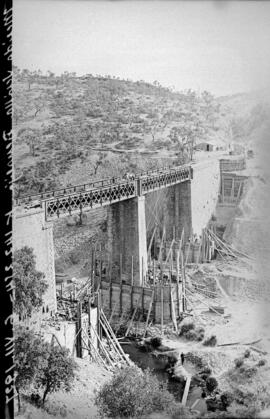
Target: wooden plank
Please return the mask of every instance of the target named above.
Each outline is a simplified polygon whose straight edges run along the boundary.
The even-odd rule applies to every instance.
[[[120,361],[123,360],[121,355],[114,341],[109,333],[107,328],[101,317],[100,322],[101,320],[101,324],[106,336],[108,341],[112,346],[114,348],[115,354],[119,356]]]
[[[164,305],[163,307],[164,302],[164,298],[163,291],[164,293],[163,286],[161,286],[161,335],[163,336],[164,319]]]
[[[180,291],[179,274],[180,276],[179,264],[180,252],[178,249],[176,257],[177,274],[177,290],[178,306],[178,316],[180,316],[180,304],[181,306],[180,301]]]
[[[131,320],[129,325],[126,331],[125,336],[126,337],[127,337],[129,333],[131,328],[136,314],[139,306],[140,301],[142,297],[142,294],[141,294],[137,302],[137,304],[133,312]]]
[[[171,299],[171,307],[172,319],[175,329],[176,332],[178,332],[178,330],[176,318],[175,308],[173,298],[173,296],[172,287],[170,291]]]
[[[258,343],[263,339],[261,338],[260,338],[256,340],[248,343],[243,343],[243,345],[252,345]]]
[[[115,302],[114,306],[111,313],[110,317],[108,321],[109,321],[110,324],[113,317],[117,304],[117,302]]]
[[[82,358],[82,337],[81,332],[82,326],[81,322],[82,310],[82,304],[80,301],[77,305],[77,315],[76,328],[77,333],[76,344],[77,357]]]
[[[163,244],[165,233],[165,225],[163,228],[163,233],[160,245],[158,260],[160,264],[162,259],[162,254]]]
[[[185,266],[188,262],[188,261],[190,250],[191,244],[191,240],[190,240],[188,245],[188,249],[185,262]]]
[[[232,180],[232,184],[230,198],[232,202],[234,198],[235,184],[235,180],[233,176]]]
[[[210,307],[211,307],[212,311],[219,315],[220,316],[224,317],[223,316],[223,315],[217,311],[215,309],[206,303],[201,299],[197,296],[197,293],[196,296],[197,300],[198,300],[204,305],[208,308],[209,311]],[[192,295],[192,292],[187,289],[186,290],[187,292]]]
[[[100,249],[99,260],[100,258],[99,263],[99,283],[101,287],[102,277],[102,258],[101,243],[100,245]]]
[[[145,330],[143,336],[144,339],[147,331],[147,330],[150,316],[153,302],[154,296],[154,289],[152,292],[151,300],[150,300],[148,312],[146,321]]]
[[[148,257],[148,259],[150,259],[151,253],[151,249],[153,241],[156,231],[156,227],[157,229],[156,225],[155,227],[152,234],[148,249],[147,253]]]
[[[192,376],[188,375],[186,381],[185,388],[181,403],[182,403],[183,406],[187,405],[186,404],[189,391],[191,379],[191,377]]]
[[[120,254],[120,293],[119,297],[120,301],[119,300],[120,308],[120,312],[122,315],[122,254]]]
[[[179,250],[181,251],[182,249],[184,237],[184,227],[182,230],[179,246]]]
[[[134,263],[133,254],[131,257],[131,284],[133,287],[134,283]]]
[[[145,286],[145,282],[144,267],[144,259],[142,256],[142,284],[143,288]]]
[[[91,296],[90,294],[88,301],[88,332],[89,338],[88,336],[89,346],[89,355],[91,356],[90,344],[91,340]]]
[[[236,345],[240,345],[240,344],[239,340],[238,342],[226,343],[222,344],[218,344],[217,347],[230,346]]]
[[[97,333],[99,337],[101,336],[100,321],[99,322],[100,316],[100,312],[101,308],[100,303],[100,293],[98,290],[97,299]],[[99,346],[99,342],[98,345],[98,349],[100,349]]]
[[[173,239],[170,246],[168,254],[165,261],[165,266],[168,262],[169,258],[172,251],[172,247],[175,241],[174,239]]]
[[[113,361],[110,356],[111,356],[109,352],[108,352],[104,346],[100,337],[95,330],[96,329],[92,326],[91,325],[91,330],[93,330],[95,335],[97,338],[99,345],[99,350],[103,352],[110,366],[113,366]]]
[[[92,346],[92,350],[93,349],[96,356],[96,360],[99,364],[101,360],[101,363],[105,368],[107,370],[109,369],[108,366],[97,350],[91,340],[90,342],[91,346],[90,348],[89,349],[91,352],[91,348]],[[86,346],[87,348],[88,346],[88,345],[85,341],[83,337],[82,338],[83,341]]]
[[[184,313],[186,308],[185,297],[186,293],[185,280],[186,282],[185,275],[185,271],[184,258],[183,251],[181,251],[180,256],[181,263],[181,267],[182,285],[182,310]]]
[[[130,299],[130,310],[132,313],[133,309],[133,295],[134,289],[132,284],[131,288]]]
[[[198,252],[196,263],[197,263],[198,265],[201,260],[201,243],[200,241]]]
[[[256,347],[252,346],[250,346],[250,350],[251,349],[261,354],[266,355],[267,355],[268,352],[262,350]]]
[[[123,356],[127,363],[130,365],[132,364],[131,362],[124,352],[116,337],[116,336],[113,331],[104,313],[102,309],[101,314],[106,326],[107,326],[108,330],[111,335],[113,340],[114,340],[116,345],[118,348],[120,352]]]

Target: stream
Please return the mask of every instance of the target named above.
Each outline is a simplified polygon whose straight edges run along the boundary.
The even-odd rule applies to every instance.
[[[179,402],[181,402],[184,390],[184,385],[170,375],[166,370],[167,363],[166,360],[161,358],[150,352],[146,352],[142,350],[136,346],[135,342],[131,342],[128,344],[122,344],[122,347],[125,353],[127,353],[132,361],[139,367],[143,370],[149,368],[151,371],[160,381],[167,382],[167,387],[169,392],[174,395],[175,399]],[[187,401],[187,406],[191,407],[195,401],[199,398],[203,402],[205,402],[201,398],[202,389],[197,386],[193,386],[190,390]],[[192,375],[196,373],[196,369],[192,363],[185,361],[184,368]],[[206,410],[202,406],[202,409],[199,409],[201,412]]]

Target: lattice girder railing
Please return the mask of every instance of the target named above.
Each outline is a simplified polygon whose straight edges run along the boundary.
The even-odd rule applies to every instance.
[[[45,215],[47,220],[51,220],[70,215],[81,213],[92,208],[108,205],[138,196],[192,179],[192,168],[189,166],[178,166],[180,167],[166,168],[150,172],[146,172],[136,176],[132,179],[125,180],[120,180],[116,178],[108,179],[90,184],[86,184],[57,190],[40,194],[19,198],[15,205],[34,203],[36,198],[38,203],[45,207]]]
[[[89,209],[107,205],[137,196],[136,183],[137,182],[133,181],[92,190],[88,192],[74,193],[68,196],[59,197],[51,199],[45,201],[45,214],[46,220],[51,220],[66,216],[80,213],[84,210],[89,210]]]
[[[192,178],[191,167],[179,167],[181,168],[172,169],[169,171],[164,173],[160,173],[150,176],[141,179],[141,183],[142,193],[145,194],[149,192],[153,191],[169,186],[186,181]]]

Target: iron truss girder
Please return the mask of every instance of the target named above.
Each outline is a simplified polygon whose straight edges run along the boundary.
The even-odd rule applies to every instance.
[[[46,220],[51,221],[58,218],[81,213],[90,209],[111,204],[155,191],[170,186],[187,181],[192,179],[192,168],[189,166],[180,166],[172,168],[164,168],[158,171],[146,172],[137,176],[135,179],[123,181],[116,178],[99,181],[89,184],[80,185],[34,195],[18,198],[14,205],[17,205],[33,203],[36,199],[45,209],[45,214]]]
[[[160,189],[190,180],[192,178],[191,171],[190,167],[184,167],[180,168],[172,169],[167,172],[159,173],[155,175],[143,178],[141,178],[141,182],[142,194],[144,194]]]
[[[83,211],[98,207],[107,205],[135,197],[136,195],[136,186],[135,181],[127,182],[128,183],[117,184],[113,186],[94,189],[88,192],[74,193],[69,195],[46,200],[45,201],[45,214],[46,220],[53,220],[58,218],[81,213]]]

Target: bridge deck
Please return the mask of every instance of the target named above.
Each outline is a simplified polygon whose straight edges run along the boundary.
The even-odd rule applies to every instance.
[[[104,180],[88,184],[80,185],[69,188],[65,188],[41,194],[33,195],[17,199],[15,204],[19,205],[33,202],[37,200],[45,207],[46,220],[51,220],[77,213],[93,208],[107,205],[132,198],[136,196],[144,195],[151,192],[192,179],[192,170],[190,166],[180,166],[172,168],[168,168],[161,170],[142,173],[139,176],[132,180],[115,179],[115,178]]]

